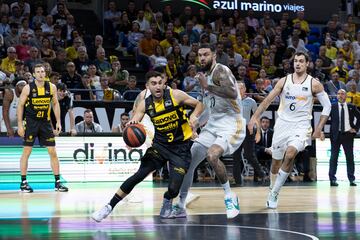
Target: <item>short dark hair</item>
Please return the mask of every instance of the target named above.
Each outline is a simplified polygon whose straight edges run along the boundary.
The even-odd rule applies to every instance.
[[[266,116],[262,116],[260,119],[260,121],[265,120],[263,119],[268,120],[271,121],[269,120],[271,119]]]
[[[204,48],[208,48],[213,52],[215,52],[215,46],[211,44],[207,43],[202,43],[199,47],[199,49]]]
[[[123,112],[120,116],[121,119],[124,115],[125,116],[129,117],[129,113],[128,112]]]
[[[305,57],[306,62],[309,62],[309,58],[310,59],[308,54],[305,52],[299,51],[295,53],[295,56],[301,56],[301,55]]]
[[[67,89],[67,87],[65,83],[58,83],[56,84],[57,90],[66,91]]]
[[[162,73],[155,71],[151,71],[147,72],[145,76],[146,82],[148,82],[150,78],[155,77],[162,77]]]
[[[90,113],[94,112],[90,109],[86,109],[84,112],[84,116],[86,113]]]

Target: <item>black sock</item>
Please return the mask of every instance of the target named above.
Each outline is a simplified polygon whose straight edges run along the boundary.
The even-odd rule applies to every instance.
[[[120,196],[116,193],[110,201],[109,205],[112,207],[113,210],[114,208],[118,203],[118,202],[122,200],[122,197]]]
[[[26,175],[21,175],[21,179],[22,183],[24,181],[26,181]]]
[[[55,179],[55,182],[60,181],[60,175],[54,175]]]

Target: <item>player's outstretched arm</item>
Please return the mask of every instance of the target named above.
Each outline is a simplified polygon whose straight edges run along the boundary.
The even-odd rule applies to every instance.
[[[140,99],[136,108],[135,109],[135,110],[131,119],[127,124],[127,125],[132,124],[136,124],[140,122],[143,118],[145,114],[145,99]]]
[[[314,138],[320,138],[321,136],[321,132],[323,128],[327,121],[331,111],[331,103],[327,93],[324,91],[324,87],[323,86],[317,79],[313,79],[312,84],[312,89],[313,93],[317,98],[321,104],[323,108],[318,125],[316,127],[314,132],[312,136]]]
[[[234,99],[236,99],[238,95],[237,90],[235,84],[236,80],[230,69],[223,65],[217,65],[215,69],[213,71],[213,82],[218,85],[208,85],[206,79],[206,78],[203,73],[199,73],[198,75],[200,83],[203,88],[216,95],[220,97]]]
[[[285,78],[281,78],[275,86],[274,88],[266,97],[261,103],[254,114],[253,115],[248,124],[248,128],[250,132],[252,135],[255,124],[257,127],[257,129],[260,129],[259,122],[260,122],[259,119],[262,114],[269,106],[272,102],[281,92],[285,82]]]

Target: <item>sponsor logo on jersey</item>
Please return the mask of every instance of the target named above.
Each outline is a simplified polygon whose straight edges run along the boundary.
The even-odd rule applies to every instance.
[[[160,125],[162,125],[170,123],[175,121],[179,119],[179,118],[176,111],[174,111],[155,117],[152,119],[155,126]]]
[[[35,105],[41,105],[50,104],[51,101],[50,98],[33,98],[32,100],[32,104]]]
[[[308,91],[308,87],[302,87],[302,91]]]

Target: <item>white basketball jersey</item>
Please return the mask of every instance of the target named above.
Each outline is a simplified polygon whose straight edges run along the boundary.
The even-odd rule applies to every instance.
[[[210,118],[219,118],[225,116],[233,116],[240,115],[242,112],[242,104],[239,89],[235,80],[233,83],[238,94],[237,98],[236,99],[232,99],[220,97],[208,91],[203,92],[203,102],[207,109],[208,108],[210,114]],[[217,63],[210,74],[207,77],[207,83],[210,85],[215,85],[213,81],[213,74],[217,67],[222,64]],[[222,65],[222,67],[228,68],[226,66]],[[231,72],[230,70],[229,68],[229,72]]]
[[[15,89],[12,89],[13,93],[13,100],[10,105],[9,108],[9,118],[11,127],[17,129],[17,108],[19,100],[19,96],[18,98],[15,92]],[[1,126],[1,130],[2,132],[6,132],[6,126],[4,121],[2,118]]]
[[[305,121],[312,120],[313,97],[312,88],[312,77],[308,74],[305,79],[302,83],[296,84],[293,81],[293,75],[289,73],[286,77],[282,92],[280,95],[280,104],[277,112],[280,119],[287,121],[291,121],[295,122],[307,120]]]

